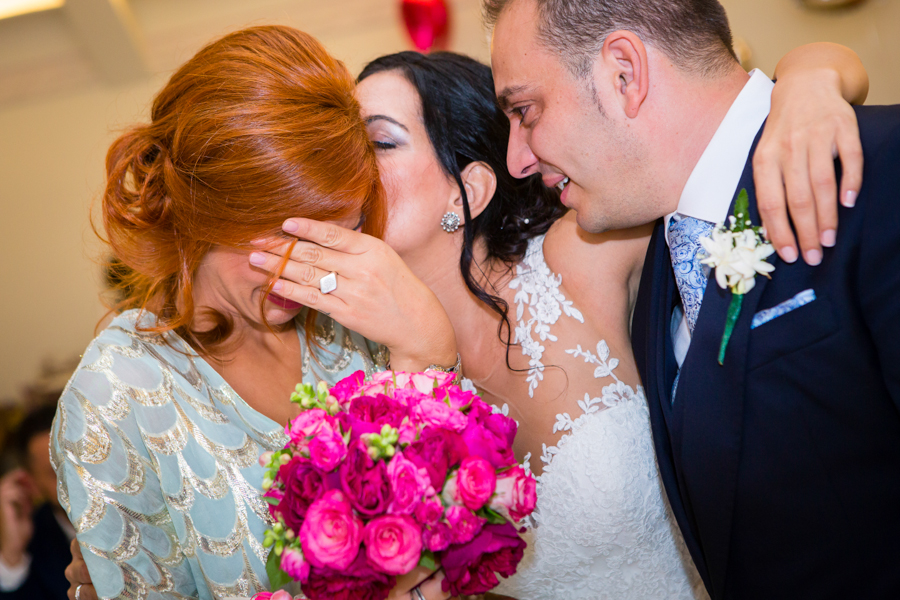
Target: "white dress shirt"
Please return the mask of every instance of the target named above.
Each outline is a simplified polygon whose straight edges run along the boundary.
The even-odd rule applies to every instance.
[[[774,84],[764,73],[755,69],[750,74],[750,78],[730,108],[692,172],[682,192],[676,212],[665,216],[665,227],[667,231],[671,219],[676,213],[717,224],[725,220],[756,135],[768,116],[771,103],[771,95]],[[675,356],[680,369],[689,348],[692,336],[680,307],[674,311],[671,324]]]

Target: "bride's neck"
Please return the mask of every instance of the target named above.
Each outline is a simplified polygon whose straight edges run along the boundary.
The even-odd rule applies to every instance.
[[[477,383],[487,381],[501,369],[505,372],[505,344],[498,338],[499,315],[473,294],[466,285],[461,273],[458,260],[448,261],[422,278],[439,299],[450,319],[456,333],[457,347],[462,359],[464,375]],[[486,258],[487,252],[483,245],[477,242],[473,251],[472,273],[476,282],[491,295],[500,295],[497,290],[505,289],[507,269],[502,265],[496,265]]]

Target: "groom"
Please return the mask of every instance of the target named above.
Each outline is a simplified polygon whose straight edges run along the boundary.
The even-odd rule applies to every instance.
[[[864,183],[856,209],[841,211],[837,241],[816,267],[769,258],[775,268],[770,280],[759,275],[745,297],[721,366],[718,361],[731,295],[699,261],[697,241],[731,214],[740,189],[749,194],[749,220],[759,225],[751,161],[767,113],[773,84],[761,73],[746,74],[735,60],[725,10],[713,0],[487,0],[486,15],[494,25],[492,59],[499,102],[512,117],[508,165],[515,176],[541,172],[545,182],[563,185],[562,202],[577,211],[579,225],[592,232],[658,222],[649,248],[633,322],[633,346],[648,398],[659,467],[676,517],[712,598],[900,598],[900,107],[857,108],[865,160]]]

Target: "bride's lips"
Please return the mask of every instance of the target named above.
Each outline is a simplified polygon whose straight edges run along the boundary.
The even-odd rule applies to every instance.
[[[282,297],[274,293],[269,293],[267,297],[268,301],[286,310],[295,310],[303,307],[303,305],[288,299]]]

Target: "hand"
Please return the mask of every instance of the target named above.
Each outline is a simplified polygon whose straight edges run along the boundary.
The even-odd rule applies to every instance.
[[[805,262],[811,265],[820,264],[822,257],[821,246],[831,247],[835,244],[838,221],[837,201],[847,207],[853,206],[862,183],[863,157],[855,111],[841,96],[840,78],[832,69],[796,71],[791,76],[780,79],[773,92],[771,112],[753,159],[754,177],[759,211],[771,242],[782,259],[791,264],[798,258],[797,246],[787,216],[789,209]],[[842,176],[838,195],[834,160],[837,156],[841,159]]]
[[[79,585],[82,586],[80,591],[79,600],[98,600],[98,598],[86,565],[84,561],[80,546],[77,539],[73,539],[70,546],[71,552],[73,557],[72,561],[67,567],[64,574],[71,585],[67,593],[69,600],[75,600],[76,591]]]
[[[332,224],[296,217],[285,222],[284,231],[301,239],[292,248],[290,257],[273,292],[281,296],[327,314],[346,327],[373,341],[383,344],[390,350],[393,370],[421,371],[431,364],[450,366],[456,363],[457,355],[455,334],[451,323],[441,303],[430,289],[412,273],[400,257],[386,244],[377,238]],[[289,247],[285,243],[264,252],[254,252],[249,256],[251,265],[274,273]],[[337,289],[328,294],[321,294],[318,281],[332,271],[337,273]]]
[[[22,469],[16,469],[4,475],[0,482],[0,558],[9,566],[18,566],[24,558],[26,549],[34,534],[34,528],[32,519],[33,499],[38,495],[30,475]]]
[[[417,596],[411,591],[417,586],[425,600],[446,600],[450,598],[450,593],[442,591],[442,582],[445,578],[442,570],[433,572],[418,565],[411,573],[398,577],[395,586],[389,594],[388,600],[419,600]]]

